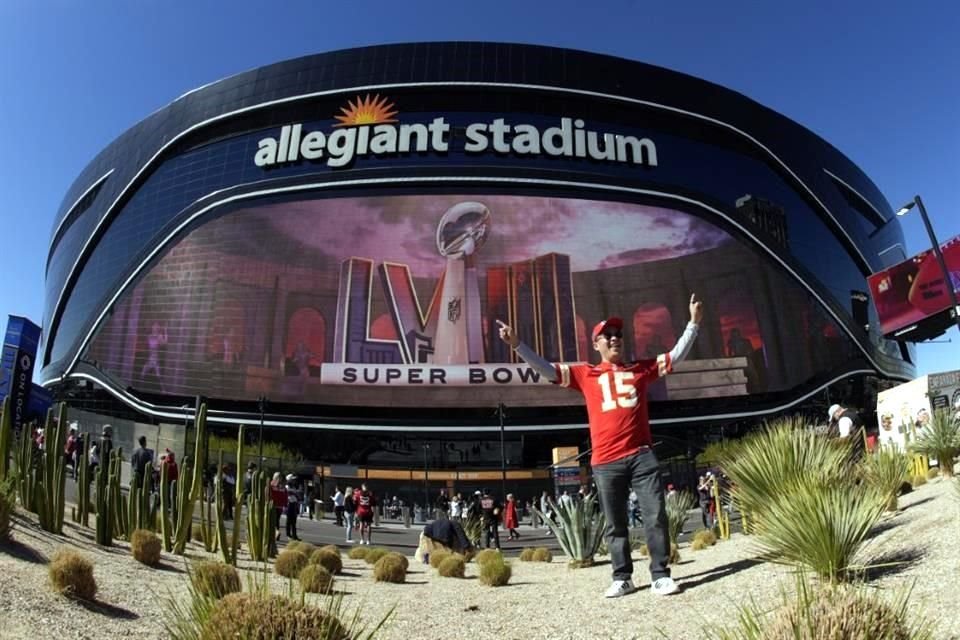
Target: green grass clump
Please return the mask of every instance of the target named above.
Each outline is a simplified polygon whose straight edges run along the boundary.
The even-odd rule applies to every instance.
[[[303,591],[311,593],[327,593],[332,587],[334,580],[333,574],[326,568],[319,564],[309,564],[300,572],[299,579],[300,584]]]
[[[321,547],[320,546],[320,550],[323,550],[331,552],[335,554],[339,557],[343,557],[340,549],[337,545],[333,544],[329,544]]]
[[[375,562],[373,575],[376,582],[380,582],[401,583],[405,582],[406,572],[403,562],[396,555],[387,553],[382,556]]]
[[[51,585],[56,592],[69,597],[89,601],[94,599],[97,591],[97,585],[93,573],[93,564],[83,556],[66,548],[62,548],[55,554],[48,567],[48,574]]]
[[[500,551],[493,549],[484,549],[475,556],[474,561],[481,566],[492,560],[498,559],[502,559],[502,555]]]
[[[701,529],[694,533],[692,540],[694,542],[700,541],[702,544],[702,548],[715,545],[717,542],[717,537],[713,530],[707,529]]]
[[[456,554],[447,556],[438,567],[438,572],[440,576],[458,578],[464,578],[466,563],[463,557]]]
[[[396,558],[402,565],[405,572],[409,569],[409,561],[407,557],[402,554],[398,552],[390,552],[386,555]]]
[[[371,549],[365,546],[358,546],[350,549],[347,556],[351,559],[365,559],[368,553]]]
[[[549,549],[545,547],[541,547],[534,550],[533,561],[538,562],[542,562],[549,563],[553,560],[552,554]]]
[[[201,629],[200,640],[224,640],[236,638],[247,640],[264,640],[276,638],[311,638],[335,640],[345,640],[350,636],[341,621],[323,610],[295,600],[275,595],[266,596],[244,593],[235,593],[226,596],[215,605]]]
[[[523,549],[519,557],[520,561],[525,562],[529,562],[533,561],[533,557],[536,550],[535,548],[528,547]]]
[[[241,588],[241,581],[236,568],[226,563],[213,561],[201,561],[191,566],[189,573],[192,587],[199,595],[212,598],[221,598],[230,593],[240,592]]]
[[[496,558],[491,558],[480,565],[480,574],[479,578],[480,582],[486,585],[496,587],[505,585],[509,582],[512,572],[511,565],[507,562],[498,554]]]
[[[703,539],[695,539],[691,541],[690,548],[695,551],[702,550],[708,548],[710,545],[706,543]]]
[[[285,550],[279,554],[275,560],[274,569],[277,574],[289,578],[297,578],[302,570],[309,563],[309,557],[297,550]]]
[[[364,560],[369,564],[374,564],[387,554],[390,553],[389,550],[381,547],[368,547]]]
[[[335,553],[325,547],[316,550],[310,555],[309,564],[323,566],[330,574],[338,574],[342,572],[342,560],[339,554]]]
[[[442,550],[435,550],[430,554],[429,561],[431,568],[439,568],[443,561],[452,555],[451,552]]]
[[[159,562],[161,556],[162,546],[162,541],[157,535],[150,531],[141,529],[136,529],[131,535],[131,550],[132,554],[137,561],[148,566],[156,566]]]

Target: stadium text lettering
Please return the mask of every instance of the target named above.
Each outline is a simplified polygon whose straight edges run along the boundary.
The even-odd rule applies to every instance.
[[[348,167],[359,157],[416,153],[448,153],[451,142],[451,125],[442,117],[436,117],[428,124],[377,124],[338,128],[328,134],[317,130],[304,133],[302,124],[284,125],[278,138],[266,137],[260,140],[254,160],[257,167],[268,167],[305,160],[323,161],[332,168]],[[464,131],[463,150],[467,153],[483,153],[567,157],[654,167],[658,165],[656,146],[652,139],[586,130],[584,119],[563,117],[558,125],[541,130],[533,124],[508,124],[503,117],[490,122],[469,124]]]
[[[409,386],[463,386],[486,385],[521,385],[546,383],[538,373],[526,365],[451,365],[441,366],[419,365],[379,365],[344,363],[324,363],[321,368],[321,384],[338,385]]]

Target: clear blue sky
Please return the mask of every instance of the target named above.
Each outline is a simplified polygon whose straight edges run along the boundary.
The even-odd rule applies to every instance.
[[[190,89],[257,66],[307,54],[367,44],[433,40],[486,40],[544,44],[608,53],[681,71],[732,88],[791,118],[829,140],[871,176],[894,207],[920,193],[941,241],[960,233],[960,4],[953,2],[802,2],[786,10],[780,2],[675,2],[585,1],[385,2],[154,0],[0,0],[0,184],[3,233],[0,248],[0,314],[13,313],[41,320],[44,262],[54,215],[67,188],[91,158],[127,128]],[[919,373],[960,368],[960,333],[955,327],[940,339],[952,341],[920,347]],[[914,212],[902,220],[911,254],[930,246],[920,218]]]

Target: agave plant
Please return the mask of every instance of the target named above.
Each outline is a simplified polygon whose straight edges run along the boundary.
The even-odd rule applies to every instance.
[[[695,502],[693,495],[688,492],[684,491],[667,495],[665,502],[668,522],[668,527],[669,539],[671,543],[677,544],[680,535],[687,518],[687,512],[694,506]]]
[[[557,517],[556,523],[534,507],[541,520],[551,529],[564,552],[570,558],[569,567],[576,568],[592,566],[603,538],[606,527],[605,517],[598,505],[596,496],[592,494],[581,500],[556,503],[551,499],[550,504]]]
[[[732,482],[734,494],[744,508],[757,515],[754,527],[759,543],[773,561],[804,567],[831,583],[851,578],[855,560],[884,509],[888,494],[870,483],[857,483],[858,475],[849,472],[850,446],[803,429],[799,419],[786,419],[745,440],[735,459],[727,460],[724,467]]]
[[[960,452],[960,421],[956,420],[950,411],[945,409],[935,410],[928,426],[919,430],[910,446],[912,452],[933,457],[938,460],[942,475],[947,478],[954,476],[953,470],[954,460]]]
[[[898,502],[898,493],[902,485],[908,480],[910,473],[910,461],[904,453],[892,447],[880,447],[878,450],[866,456],[862,464],[862,472],[864,480],[875,487],[887,496],[886,509],[892,511],[896,511]]]

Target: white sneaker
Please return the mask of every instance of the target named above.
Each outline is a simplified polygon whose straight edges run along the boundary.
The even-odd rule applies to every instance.
[[[614,580],[613,582],[606,592],[604,597],[613,598],[627,595],[635,591],[635,588],[631,580]]]
[[[353,544],[354,542],[352,538],[347,538],[345,542],[349,544]]]
[[[658,579],[651,584],[651,593],[662,596],[670,595],[676,593],[679,589],[679,587],[671,577],[663,577]]]

